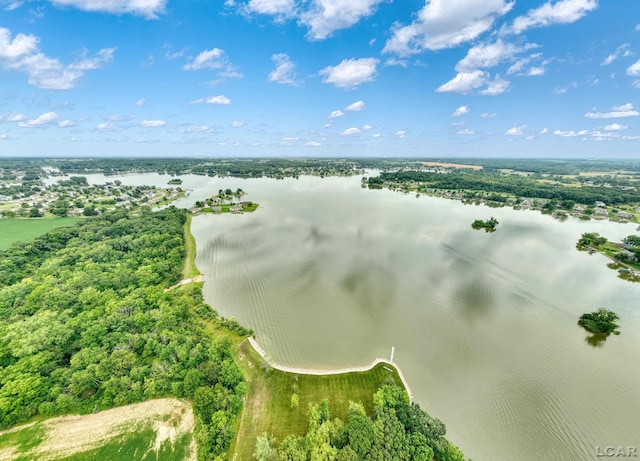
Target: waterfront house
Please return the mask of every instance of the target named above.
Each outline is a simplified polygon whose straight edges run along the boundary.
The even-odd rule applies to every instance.
[[[632,219],[633,215],[627,212],[621,212],[623,211],[616,213],[616,217],[622,219],[626,219],[628,220]]]

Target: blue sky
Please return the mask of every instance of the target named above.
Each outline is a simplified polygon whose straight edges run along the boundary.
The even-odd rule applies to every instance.
[[[0,0],[0,156],[377,156],[640,157],[640,5],[634,0],[394,0]]]

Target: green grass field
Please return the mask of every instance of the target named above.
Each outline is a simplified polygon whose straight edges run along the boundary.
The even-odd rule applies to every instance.
[[[324,399],[328,401],[331,418],[337,417],[346,423],[349,401],[361,402],[370,416],[373,411],[373,393],[389,378],[393,379],[399,386],[403,385],[395,369],[389,365],[380,364],[368,371],[329,375],[308,375],[289,373],[273,369],[265,369],[263,360],[247,340],[238,347],[238,359],[248,382],[248,391],[235,443],[231,447],[230,453],[237,455],[237,459],[252,459],[256,438],[264,432],[274,436],[279,441],[290,433],[301,435],[306,433],[308,424],[307,413],[309,404],[317,404]],[[291,397],[294,392],[299,396],[298,408],[291,407]]]
[[[21,242],[25,243],[31,241],[36,237],[44,234],[55,228],[72,225],[84,218],[69,217],[64,218],[58,218],[8,219],[0,219],[0,250],[6,250],[15,242]]]
[[[184,233],[186,253],[185,264],[183,271],[183,278],[187,279],[192,278],[200,274],[198,269],[195,264],[196,252],[196,242],[194,236],[191,234],[190,229],[192,218],[190,212],[187,216],[187,220],[184,226]]]

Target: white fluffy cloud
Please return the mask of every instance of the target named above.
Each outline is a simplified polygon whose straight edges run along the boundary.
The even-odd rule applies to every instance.
[[[395,132],[394,135],[399,138],[404,138],[406,135],[406,131],[402,130],[399,130]]]
[[[342,135],[347,136],[361,133],[361,130],[355,127],[350,128],[346,129],[342,132]]]
[[[244,126],[245,125],[245,121],[241,120],[234,120],[233,122],[232,120],[231,126],[235,128],[239,128]]]
[[[523,46],[517,46],[511,43],[507,43],[500,39],[495,42],[490,44],[480,44],[470,48],[465,57],[458,62],[455,69],[459,72],[471,71],[477,69],[493,67],[503,61],[513,59],[516,54],[538,46],[534,44],[527,44]]]
[[[463,135],[471,135],[475,134],[475,131],[470,129],[462,129],[458,131],[457,130],[456,134]]]
[[[182,69],[186,70],[217,69],[221,69],[229,65],[229,61],[224,50],[217,48],[212,48],[214,49],[205,50],[199,53],[190,63],[186,64]]]
[[[332,119],[342,117],[346,114],[341,110],[335,110],[331,112],[327,118]]]
[[[638,60],[626,69],[626,73],[629,75],[634,76],[640,76],[640,60]]]
[[[29,128],[33,128],[49,126],[57,120],[58,116],[55,112],[48,112],[42,114],[36,118],[24,121],[18,122],[18,127]]]
[[[505,135],[514,136],[520,136],[524,135],[524,134],[523,130],[526,128],[526,125],[512,127],[505,132]]]
[[[163,120],[145,120],[141,121],[140,125],[144,127],[162,127],[167,125],[167,122]]]
[[[95,129],[98,131],[106,132],[111,131],[116,131],[120,129],[112,123],[104,122],[96,125]]]
[[[287,54],[284,53],[272,54],[271,60],[276,64],[276,68],[269,75],[269,81],[295,86],[297,83],[295,76],[295,63],[292,62]]]
[[[361,111],[363,110],[365,106],[365,102],[361,100],[353,103],[344,108],[346,109],[344,110],[356,112]]]
[[[358,22],[364,17],[369,16],[375,12],[376,8],[383,0],[314,0],[307,11],[302,12],[300,16],[300,21],[309,27],[309,38],[317,40],[325,39],[330,36],[336,31],[350,27]]]
[[[319,74],[325,77],[322,82],[332,84],[339,88],[352,89],[363,83],[375,80],[376,67],[380,60],[373,58],[362,58],[360,59],[346,59],[336,66],[329,66],[321,70]]]
[[[452,113],[452,117],[459,117],[469,112],[469,107],[465,105],[459,107]]]
[[[27,118],[24,114],[18,113],[13,113],[9,114],[0,114],[0,122],[19,122],[23,121]]]
[[[467,94],[473,90],[484,85],[487,80],[488,75],[486,72],[479,70],[475,70],[471,72],[460,72],[450,81],[440,86],[437,90],[439,92],[454,92],[463,94]]]
[[[519,34],[531,28],[547,26],[555,24],[561,24],[572,23],[580,19],[590,11],[597,7],[597,0],[561,0],[552,4],[550,1],[537,8],[529,10],[526,15],[516,18],[508,31]]]
[[[487,87],[483,90],[481,92],[482,95],[493,96],[501,94],[508,90],[510,86],[510,82],[501,78],[497,75],[493,80],[487,83]]]
[[[585,115],[586,118],[597,119],[620,118],[627,117],[636,116],[640,115],[640,112],[634,109],[632,103],[628,103],[620,106],[614,106],[611,111],[607,112],[587,112]]]
[[[48,57],[38,50],[39,38],[32,35],[18,34],[12,39],[10,30],[6,28],[0,28],[0,65],[7,69],[28,73],[28,83],[34,86],[45,89],[64,90],[73,88],[86,71],[98,69],[104,64],[112,60],[115,48],[106,48],[101,50],[93,56],[82,55],[79,60],[67,65],[61,64],[57,59]]]
[[[504,0],[425,0],[425,6],[417,13],[417,17],[411,24],[404,26],[397,25],[393,30],[393,36],[386,42],[383,52],[407,55],[420,52],[426,49],[435,50],[453,47],[474,39],[491,28],[496,18],[503,15],[511,9],[514,3]]]
[[[629,44],[623,44],[616,49],[614,53],[610,54],[602,61],[601,66],[606,66],[610,64],[616,60],[620,57],[625,56],[623,57],[629,56],[633,53],[628,49]]]
[[[250,0],[246,5],[246,10],[249,12],[253,12],[261,14],[280,16],[292,16],[295,11],[295,4],[294,0]]]
[[[189,104],[194,105],[204,104],[223,105],[227,105],[231,104],[231,100],[227,97],[223,95],[216,95],[218,96],[213,96],[205,98],[201,98],[190,102]]]
[[[619,131],[624,130],[628,128],[628,125],[624,125],[617,123],[612,123],[614,124],[609,124],[604,126],[603,129],[607,131]]]
[[[553,134],[557,136],[566,137],[571,137],[584,136],[589,134],[589,130],[582,130],[575,132],[577,131],[571,130],[567,131],[559,130],[555,130]]]
[[[11,40],[11,31],[6,28],[0,28],[0,62],[10,62],[31,54],[36,52],[39,39],[32,35],[27,35],[19,33]]]
[[[57,6],[74,7],[86,11],[103,12],[115,14],[132,14],[144,17],[148,19],[157,18],[158,14],[164,12],[166,0],[50,0],[51,3]]]

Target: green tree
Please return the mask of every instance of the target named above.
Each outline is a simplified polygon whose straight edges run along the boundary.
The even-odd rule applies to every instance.
[[[586,313],[581,316],[577,323],[587,330],[593,333],[608,335],[612,333],[619,334],[618,330],[619,326],[616,322],[619,320],[619,316],[615,313],[603,308],[601,308],[596,311],[590,313]]]
[[[275,439],[268,437],[266,433],[257,437],[255,449],[252,457],[258,461],[275,461],[277,456],[277,449],[272,445],[275,445]]]
[[[626,245],[628,245],[634,247],[640,247],[640,236],[638,235],[630,235],[626,237],[625,237],[622,242]]]

